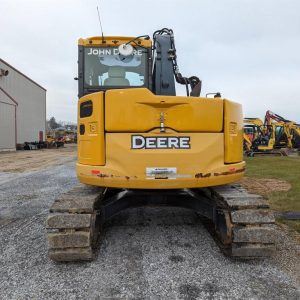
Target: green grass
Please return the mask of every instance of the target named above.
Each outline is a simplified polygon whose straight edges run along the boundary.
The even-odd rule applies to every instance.
[[[275,191],[268,194],[268,198],[272,209],[282,212],[289,211],[296,211],[300,212],[300,157],[286,157],[264,156],[259,157],[246,158],[247,166],[246,177],[263,178],[271,178],[288,181],[291,185],[291,189],[286,192],[281,192]],[[300,221],[291,221],[280,219],[276,221],[283,223],[300,232]]]

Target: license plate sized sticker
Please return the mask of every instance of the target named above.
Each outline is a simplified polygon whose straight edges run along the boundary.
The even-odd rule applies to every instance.
[[[168,177],[169,176],[176,175],[177,173],[177,168],[175,167],[147,167],[146,170],[146,176],[153,177],[157,177],[164,176]]]

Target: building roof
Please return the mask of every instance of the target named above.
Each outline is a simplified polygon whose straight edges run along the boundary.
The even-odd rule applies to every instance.
[[[0,62],[4,63],[6,65],[10,68],[12,69],[27,79],[42,89],[46,91],[48,91],[43,87],[27,76],[26,75],[15,68],[2,59],[0,57]]]

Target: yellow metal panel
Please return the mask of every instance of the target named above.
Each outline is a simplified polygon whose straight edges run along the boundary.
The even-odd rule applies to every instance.
[[[191,138],[190,145],[190,149],[131,149],[131,136],[134,134],[124,133],[106,133],[106,152],[107,154],[105,166],[86,166],[81,164],[77,164],[77,173],[80,181],[87,184],[109,187],[143,188],[160,189],[201,187],[219,185],[237,181],[241,178],[244,173],[245,162],[228,165],[224,164],[224,133],[200,133],[180,134],[168,131],[163,135],[176,136],[188,136]],[[176,168],[177,172],[175,177],[168,179],[157,179],[149,178],[145,170],[148,168]],[[159,136],[160,134],[158,130],[148,133],[143,134],[143,136]]]
[[[223,100],[219,99],[211,99],[195,97],[163,96],[157,96],[152,93],[146,88],[138,88],[136,89],[110,90],[106,92],[105,99],[105,130],[111,132],[144,132],[149,131],[160,126],[161,118],[163,118],[164,127],[167,127],[179,132],[221,132],[223,128]]]
[[[141,46],[143,47],[150,48],[152,44],[151,40],[139,39],[135,39],[136,38],[134,37],[130,37],[110,36],[105,36],[104,39],[105,43],[103,43],[102,38],[101,36],[95,36],[97,37],[93,37],[85,38],[86,39],[80,38],[78,41],[78,45],[87,46],[92,46],[90,45],[106,47],[107,46],[118,46],[122,44],[126,43],[134,39],[136,40],[134,41],[136,42],[131,44],[137,47],[136,43]]]
[[[145,173],[146,167],[177,167],[178,174],[187,175],[194,178],[196,174],[214,171],[218,166],[223,165],[223,133],[214,134],[210,133],[204,133],[176,134],[170,131],[166,133],[162,134],[157,131],[143,134],[144,137],[157,136],[190,136],[190,149],[131,149],[131,136],[135,134],[121,133],[106,133],[106,145],[107,159],[106,166],[115,170],[117,175],[132,176],[138,176],[145,177]]]
[[[82,97],[78,102],[78,161],[80,164],[99,165],[105,165],[105,156],[104,133],[104,107],[103,92],[98,92]],[[91,99],[93,106],[93,111],[91,116],[80,118],[80,104]],[[85,132],[82,136],[79,131],[80,125],[84,125],[85,129]]]
[[[225,163],[232,163],[241,162],[243,159],[243,125],[242,106],[239,104],[228,100],[224,100],[224,127],[225,149]]]
[[[205,187],[222,185],[237,182],[243,177],[245,169],[245,162],[241,162],[230,165],[224,165],[222,175],[214,175],[214,173],[208,177],[200,177],[196,179],[188,178],[183,178],[174,180],[172,179],[160,179],[148,180],[143,178],[137,177],[132,178],[123,176],[102,176],[100,172],[110,171],[109,169],[96,166],[83,165],[77,163],[76,168],[78,177],[80,182],[85,184],[105,187],[139,189],[169,189],[192,188],[198,188]]]

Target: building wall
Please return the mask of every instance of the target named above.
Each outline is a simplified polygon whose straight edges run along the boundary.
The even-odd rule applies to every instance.
[[[16,138],[15,125],[16,105],[13,103],[9,103],[11,102],[0,90],[0,151],[4,151],[15,150],[16,148]]]
[[[46,133],[46,90],[42,87],[0,59],[0,68],[10,71],[9,72],[8,76],[0,76],[0,85],[11,97],[17,101],[17,143],[22,144],[25,142],[39,141],[39,132],[43,131],[44,140]]]

